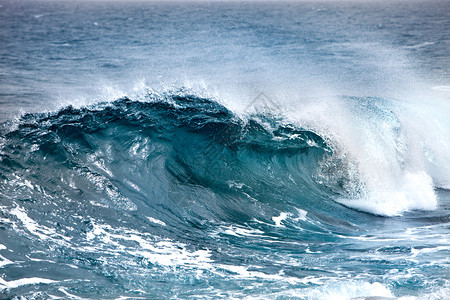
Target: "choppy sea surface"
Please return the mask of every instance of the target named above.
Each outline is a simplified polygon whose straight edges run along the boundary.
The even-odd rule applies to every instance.
[[[0,299],[22,299],[450,299],[450,1],[152,2],[0,1]]]

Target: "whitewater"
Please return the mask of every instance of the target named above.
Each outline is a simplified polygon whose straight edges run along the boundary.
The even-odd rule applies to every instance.
[[[396,1],[392,2],[332,1],[264,2],[123,2],[1,1],[0,11],[0,298],[13,299],[447,299],[450,292],[450,67],[450,4],[446,1]]]

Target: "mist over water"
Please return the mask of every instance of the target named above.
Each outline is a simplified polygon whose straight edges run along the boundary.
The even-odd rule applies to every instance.
[[[78,2],[0,1],[0,295],[9,298],[214,298],[347,299],[375,296],[409,299],[445,299],[449,291],[450,117],[450,4],[444,1],[357,2],[353,1],[307,2]]]

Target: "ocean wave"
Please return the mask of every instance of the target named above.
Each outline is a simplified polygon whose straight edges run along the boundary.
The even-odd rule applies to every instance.
[[[5,228],[18,242],[1,242],[0,266],[12,269],[25,258],[29,264],[45,264],[46,271],[56,266],[71,276],[49,276],[48,272],[18,281],[11,277],[2,278],[0,287],[5,295],[20,288],[22,294],[32,293],[32,285],[45,285],[50,296],[78,295],[71,285],[75,280],[86,280],[85,269],[101,278],[113,278],[131,292],[125,296],[160,295],[177,294],[153,283],[168,280],[175,286],[184,285],[193,280],[201,282],[233,277],[237,285],[249,285],[254,293],[263,295],[269,290],[276,295],[321,298],[336,294],[352,296],[392,296],[386,285],[371,282],[371,275],[362,273],[367,264],[380,259],[382,245],[398,241],[400,235],[360,235],[369,224],[380,222],[374,215],[390,216],[416,209],[429,210],[435,208],[437,196],[433,190],[434,178],[424,171],[413,171],[409,166],[407,135],[401,115],[394,111],[389,99],[342,97],[338,102],[342,113],[346,104],[353,107],[353,116],[359,115],[360,127],[356,128],[331,115],[318,114],[317,103],[307,104],[294,115],[281,107],[268,110],[253,101],[252,108],[241,112],[232,111],[218,101],[182,91],[167,93],[151,93],[137,101],[125,98],[78,108],[70,106],[55,112],[24,114],[20,119],[2,124],[0,135],[0,228]],[[408,266],[424,256],[448,249],[437,244],[428,250],[415,245],[404,250],[383,250],[382,256],[391,255],[393,263]],[[343,259],[353,265],[355,279],[365,283],[362,287],[353,283],[332,285],[342,272],[329,266]],[[362,243],[366,244],[363,253],[372,251],[370,255],[344,257],[329,254],[335,243]],[[91,282],[82,295],[99,296],[101,286]],[[434,217],[438,232],[448,220],[444,210],[444,217]],[[213,298],[217,290],[196,290],[195,294]],[[395,172],[378,162],[387,156]],[[429,234],[426,228],[415,228],[427,238],[440,238]],[[374,135],[359,147],[350,142]],[[24,253],[21,245],[32,245],[33,253]],[[264,249],[258,256],[251,257],[251,249]],[[238,287],[237,292],[229,291],[226,296],[243,295]],[[376,173],[366,173],[375,164],[379,168]],[[380,149],[379,156],[373,156],[372,149]],[[349,132],[360,134],[347,140]],[[438,283],[434,280],[427,285],[430,289]],[[113,295],[124,295],[121,287]],[[261,280],[265,282],[268,290],[260,287]],[[249,261],[241,263],[243,252]],[[307,266],[301,273],[299,262]],[[428,152],[433,153],[434,148],[428,144]],[[385,176],[381,181],[374,175]],[[268,249],[281,249],[279,253]]]
[[[412,145],[408,130],[387,99],[343,97],[339,103],[352,104],[352,115],[360,124],[347,124],[335,117],[336,125],[330,130],[330,124],[313,122],[303,123],[288,113],[281,111],[278,115],[257,109],[255,102],[245,114],[236,114],[214,100],[181,92],[151,94],[144,100],[135,101],[125,98],[81,108],[67,107],[53,113],[26,114],[18,121],[3,124],[0,157],[4,186],[1,193],[21,200],[45,195],[47,190],[53,194],[90,195],[96,205],[137,211],[136,194],[144,203],[158,195],[158,201],[172,201],[184,205],[190,197],[201,198],[213,193],[217,199],[199,206],[216,214],[227,205],[220,198],[242,196],[257,202],[293,203],[302,209],[312,205],[307,199],[322,198],[328,204],[330,199],[356,209],[380,215],[395,215],[410,210],[419,209],[428,210],[436,208],[437,199],[433,189],[439,178],[432,178],[425,168],[418,169],[410,163],[431,163],[432,159],[417,162],[410,159]],[[427,156],[438,157],[430,145],[421,144]],[[310,106],[304,106],[304,111],[320,120],[325,117],[310,112]],[[226,215],[235,210],[235,205],[230,203]],[[249,211],[244,207],[239,213],[246,215]]]

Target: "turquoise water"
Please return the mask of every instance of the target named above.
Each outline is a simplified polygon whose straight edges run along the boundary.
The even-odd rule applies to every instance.
[[[114,299],[209,299],[355,299],[373,297],[408,299],[446,299],[449,292],[450,151],[449,54],[450,5],[443,1],[379,3],[347,2],[235,3],[1,2],[0,13],[0,246],[0,294],[2,298],[31,299],[87,298]]]

